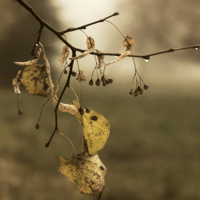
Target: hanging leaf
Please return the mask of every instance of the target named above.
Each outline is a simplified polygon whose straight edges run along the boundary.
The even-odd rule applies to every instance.
[[[42,53],[42,49],[40,47],[38,51],[37,50],[38,57],[35,59],[29,61],[23,62],[14,62],[16,65],[25,66],[33,65],[37,63],[38,62],[40,58],[40,54]]]
[[[86,77],[83,75],[83,71],[81,70],[79,70],[79,73],[76,79],[77,80],[80,82],[82,81],[86,81]]]
[[[104,55],[97,55],[98,61],[99,61],[99,65],[97,67],[98,69],[102,67],[104,63]],[[97,49],[94,49],[99,53],[103,53]]]
[[[17,75],[12,81],[13,86],[14,88],[14,92],[17,94],[21,94],[21,92],[19,88],[19,87],[21,84],[21,79],[20,74],[21,76],[21,71],[22,70],[18,71]]]
[[[82,126],[83,130],[83,134],[87,147],[87,149],[86,149],[89,154],[90,155],[94,155],[98,153],[104,146],[108,138],[110,131],[110,126],[108,120],[102,115],[91,109],[89,113],[86,112],[86,109],[84,109],[84,114],[82,115],[81,116],[79,112],[76,113],[76,116]],[[77,103],[78,102],[74,100],[72,103],[77,109],[78,111],[80,107],[81,106]]]
[[[123,46],[130,50],[133,49],[134,43],[133,39],[129,36],[126,36],[125,40],[123,42]]]
[[[75,57],[70,58],[70,60],[72,60],[79,59],[84,57],[90,53],[94,51],[95,46],[95,42],[93,38],[89,37],[88,36],[86,43],[88,50],[79,55]]]
[[[125,40],[123,42],[123,46],[127,48],[126,49],[124,53],[122,54],[116,59],[110,62],[105,64],[105,67],[116,62],[121,60],[128,56],[130,52],[134,45],[133,39],[131,37],[127,36],[126,36]]]
[[[63,48],[63,50],[59,61],[62,67],[63,67],[64,63],[67,58],[69,54],[69,48],[66,44]]]
[[[35,64],[32,64],[24,69],[22,75],[21,81],[30,94],[37,95],[44,97],[49,97],[51,94],[54,87],[51,77],[50,65],[46,57],[44,49],[41,43],[39,43],[42,48],[38,52],[38,56],[40,56],[40,55],[43,50],[43,58],[45,62],[44,64],[36,64],[37,61],[39,60],[39,57],[37,59],[23,63],[23,66],[31,63],[35,63]],[[17,62],[18,64],[20,63],[18,62]]]
[[[76,155],[76,157],[72,157],[71,159],[63,158],[65,157],[60,157],[61,163],[59,168],[59,172],[67,176],[71,182],[75,183],[78,187],[81,193],[85,195],[91,195],[97,198],[98,199],[100,199],[105,186],[105,178],[107,171],[106,167],[104,165],[100,160],[98,155],[96,155],[89,157],[88,153],[85,152],[80,154]]]
[[[77,108],[73,105],[68,104],[64,104],[60,102],[59,107],[58,105],[58,110],[60,110],[62,112],[67,112],[72,114],[76,114],[78,112]],[[56,95],[58,91],[58,84],[55,89],[53,91],[51,95],[51,100],[54,106],[56,107],[58,102],[57,95]]]

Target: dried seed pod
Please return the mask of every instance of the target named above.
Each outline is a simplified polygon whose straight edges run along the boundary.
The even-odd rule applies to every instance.
[[[88,108],[86,108],[86,113],[90,113],[90,109]]]
[[[22,115],[23,113],[23,111],[19,110],[18,111],[18,115]]]
[[[113,79],[108,79],[110,84],[113,83]]]
[[[133,89],[132,88],[129,92],[130,95],[133,95],[134,93]]]
[[[101,82],[99,78],[98,78],[95,83],[97,86],[100,86]]]
[[[103,82],[105,82],[105,77],[103,75],[101,78],[102,83]]]
[[[139,93],[138,90],[135,90],[134,92],[134,96],[137,97]]]
[[[92,78],[89,82],[89,85],[93,86],[92,85],[94,84]]]
[[[105,81],[106,84],[110,84],[109,80],[107,78]]]
[[[149,87],[150,86],[144,85],[144,90],[147,90]]]
[[[103,82],[103,86],[106,86],[107,85],[106,82]]]
[[[76,72],[72,71],[71,74],[74,78],[76,76]]]
[[[141,89],[139,91],[140,96],[141,95],[145,92]]]
[[[64,74],[68,74],[68,72],[65,68],[64,73]]]
[[[36,129],[39,129],[40,127],[39,123],[38,125],[37,123],[35,126]]]
[[[84,113],[84,111],[82,107],[79,108],[79,112],[82,116]]]

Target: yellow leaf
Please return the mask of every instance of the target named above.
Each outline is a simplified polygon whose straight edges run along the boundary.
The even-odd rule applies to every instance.
[[[104,63],[104,55],[99,55],[101,56],[97,55],[99,63],[99,65],[97,67],[98,69],[102,67]],[[97,49],[94,49],[99,53],[103,53]]]
[[[63,67],[65,61],[69,54],[69,48],[66,44],[63,48],[63,49],[60,60],[59,61],[62,67]]]
[[[84,57],[90,53],[93,52],[93,51],[95,47],[95,42],[93,38],[89,37],[88,36],[86,43],[88,50],[79,55],[75,57],[70,58],[70,60],[72,60],[79,59]]]
[[[44,97],[48,97],[50,96],[52,92],[52,87],[51,89],[48,77],[49,78],[46,70],[46,66],[44,65],[35,64],[27,67],[24,69],[22,77],[22,82],[30,94],[37,95]]]
[[[51,94],[54,87],[51,77],[50,65],[46,57],[44,49],[41,43],[39,43],[42,48],[42,50],[40,47],[40,50],[38,54],[40,57],[40,55],[43,50],[43,58],[45,62],[45,64],[36,64],[36,60],[38,61],[39,59],[39,57],[32,62],[33,61],[25,62],[24,65],[26,65],[32,63],[34,63],[24,69],[21,80],[22,84],[23,84],[30,94],[37,95],[44,97],[49,97]]]
[[[76,114],[78,111],[76,107],[74,105],[66,104],[60,102],[60,103],[58,107],[58,111],[59,110],[62,112],[67,112],[72,114]],[[53,91],[51,95],[51,100],[54,106],[56,107],[56,106],[58,102],[57,95],[56,95],[58,91],[58,84],[57,86]]]
[[[59,168],[59,172],[67,176],[71,182],[75,183],[78,187],[81,193],[85,195],[91,195],[97,198],[97,199],[101,199],[100,198],[104,189],[105,183],[105,178],[107,171],[106,167],[104,165],[100,160],[98,155],[96,155],[89,157],[89,156],[86,152],[76,155],[76,157],[72,157],[71,159],[63,158],[65,157],[60,157],[61,163]]]
[[[38,52],[37,50],[38,57],[35,59],[29,61],[23,62],[13,62],[17,65],[24,66],[33,65],[37,63],[40,58],[40,54],[42,53],[42,49],[40,47]]]
[[[127,48],[126,49],[124,53],[122,54],[116,59],[110,62],[105,64],[105,67],[116,62],[121,60],[128,56],[130,52],[134,45],[133,39],[131,37],[127,36],[126,36],[125,40],[123,42],[123,46]]]
[[[87,149],[86,149],[89,154],[90,155],[94,155],[98,153],[104,146],[108,138],[110,131],[110,126],[108,120],[102,115],[91,109],[89,113],[86,112],[86,109],[84,109],[84,114],[82,115],[81,116],[79,112],[76,113],[76,116],[82,126],[83,130],[83,134],[87,147]],[[77,109],[78,110],[80,106],[75,100],[72,103]]]

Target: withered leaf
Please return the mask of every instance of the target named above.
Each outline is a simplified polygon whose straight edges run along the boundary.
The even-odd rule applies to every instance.
[[[66,44],[63,48],[63,50],[59,61],[62,67],[63,67],[64,63],[67,58],[69,54],[69,48]]]
[[[62,112],[67,112],[72,114],[76,114],[78,112],[77,108],[73,105],[69,104],[65,104],[60,102],[60,103],[58,107],[58,111],[59,110]],[[58,102],[57,95],[56,95],[58,91],[58,84],[55,89],[53,91],[51,95],[51,100],[54,106],[56,107]]]
[[[80,82],[82,81],[86,81],[86,77],[83,75],[83,71],[81,70],[79,70],[79,73],[76,79],[77,80]]]
[[[102,115],[91,109],[89,113],[86,112],[86,109],[84,109],[84,114],[82,115],[78,112],[75,114],[83,129],[83,134],[87,147],[87,149],[86,149],[89,154],[90,155],[94,155],[96,154],[104,147],[107,140],[109,136],[110,130],[110,126],[108,120]],[[78,102],[74,100],[72,103],[77,109],[78,111],[80,107],[81,106],[77,103]]]
[[[25,66],[33,65],[37,63],[38,62],[40,58],[40,54],[42,53],[42,49],[40,47],[38,51],[37,50],[38,57],[35,59],[29,61],[23,62],[14,62],[16,65]]]
[[[100,160],[98,155],[96,155],[89,157],[88,153],[85,152],[80,154],[76,155],[77,156],[70,159],[65,158],[60,156],[61,162],[59,169],[59,172],[67,176],[71,182],[75,183],[78,187],[81,193],[85,195],[91,195],[97,198],[98,199],[100,199],[105,185],[105,178],[107,171],[107,170],[104,164]]]
[[[98,69],[102,67],[104,63],[104,55],[97,55],[99,63],[99,65],[97,67]],[[103,53],[97,49],[94,49],[99,53]]]
[[[86,43],[88,50],[79,55],[75,57],[70,58],[70,60],[72,60],[79,59],[84,57],[90,53],[94,51],[95,46],[95,42],[93,38],[89,37],[88,36]]]
[[[18,72],[16,76],[12,81],[13,86],[14,88],[14,92],[17,94],[21,94],[21,92],[19,88],[19,87],[21,84],[21,79],[20,74],[21,76],[21,70],[19,71]]]
[[[54,85],[52,81],[51,76],[50,66],[47,58],[42,44],[40,43],[39,43],[42,48],[43,52],[43,58],[45,62],[44,64],[34,64],[29,66],[25,68],[23,72],[21,81],[26,88],[30,94],[37,95],[44,97],[49,97],[51,94],[54,87]]]
[[[133,39],[131,37],[127,36],[126,36],[125,40],[123,42],[123,46],[127,48],[126,49],[124,53],[122,54],[116,59],[110,62],[105,64],[105,67],[116,62],[121,60],[128,56],[130,52],[134,45]]]
[[[134,45],[134,41],[133,40],[130,36],[126,36],[125,40],[123,42],[123,46],[130,50],[132,49]]]

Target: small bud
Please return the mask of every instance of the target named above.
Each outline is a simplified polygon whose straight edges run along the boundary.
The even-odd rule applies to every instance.
[[[89,82],[89,85],[93,86],[92,85],[94,84],[92,78]]]
[[[175,49],[173,47],[168,50],[170,52],[176,51],[175,50]]]
[[[133,95],[134,93],[132,88],[129,92],[130,95]]]
[[[99,78],[98,78],[95,83],[97,86],[100,86],[101,82]]]
[[[136,91],[135,89],[134,96],[137,97],[139,93],[137,89]]]
[[[149,87],[150,86],[144,85],[144,90],[147,90]]]
[[[22,115],[23,113],[23,111],[19,110],[18,111],[18,115]]]
[[[84,113],[84,111],[82,107],[79,108],[79,112],[82,116]]]
[[[110,84],[113,83],[113,79],[108,79]]]
[[[68,72],[65,68],[64,73],[64,74],[68,74]]]
[[[88,108],[86,108],[86,113],[90,113],[90,109]]]
[[[39,129],[40,127],[39,123],[38,125],[37,123],[35,126],[36,129]]]
[[[72,71],[71,74],[74,78],[76,76],[76,72]]]

